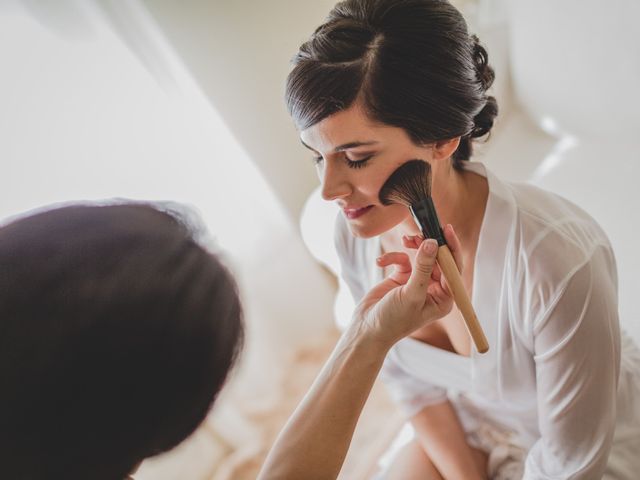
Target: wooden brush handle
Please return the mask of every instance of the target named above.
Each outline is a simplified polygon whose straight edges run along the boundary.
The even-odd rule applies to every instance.
[[[470,300],[465,289],[458,269],[448,245],[443,245],[438,248],[437,259],[438,263],[447,281],[455,302],[462,314],[465,324],[478,352],[485,353],[489,348],[488,342],[476,315]]]

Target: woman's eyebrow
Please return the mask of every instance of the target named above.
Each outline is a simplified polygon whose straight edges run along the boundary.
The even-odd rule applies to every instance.
[[[355,141],[353,142],[345,143],[335,148],[334,151],[335,153],[343,151],[348,149],[355,148],[362,146],[366,146],[373,145],[380,142],[374,141]],[[306,148],[315,152],[316,150],[307,145],[302,139],[301,142]]]

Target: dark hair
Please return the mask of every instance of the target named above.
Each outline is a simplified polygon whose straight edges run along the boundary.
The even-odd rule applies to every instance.
[[[453,157],[455,167],[460,168],[460,162],[469,159],[472,153],[471,139],[486,135],[491,129],[498,110],[496,99],[486,94],[494,79],[493,69],[489,66],[487,52],[478,42],[477,36],[469,35],[464,17],[446,0],[347,0],[336,5],[326,20],[300,48],[293,61],[294,67],[287,78],[286,99],[289,110],[299,130],[304,130],[334,113],[350,107],[356,100],[361,101],[369,117],[381,123],[403,128],[414,142],[420,145],[461,136],[461,142]]]
[[[243,334],[241,310],[235,283],[222,263],[195,241],[189,227],[174,215],[143,204],[123,204],[107,206],[67,206],[25,217],[0,228],[0,466],[2,478],[122,480],[140,460],[172,448],[192,433],[205,417],[241,349]]]

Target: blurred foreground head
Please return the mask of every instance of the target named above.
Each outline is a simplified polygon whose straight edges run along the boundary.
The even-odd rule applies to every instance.
[[[171,449],[192,433],[205,417],[241,349],[243,332],[241,309],[235,283],[218,259],[198,244],[190,227],[177,216],[147,205],[132,203],[106,206],[68,206],[28,216],[0,228],[0,472],[1,478],[41,479],[123,479],[141,459]]]

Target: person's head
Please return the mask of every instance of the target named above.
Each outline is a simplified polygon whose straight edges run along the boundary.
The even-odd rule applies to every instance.
[[[134,203],[106,206],[66,206],[16,220],[0,228],[0,477],[31,480],[48,478],[121,480],[143,459],[167,450],[181,442],[202,422],[222,386],[241,348],[243,332],[241,309],[235,283],[221,262],[199,245],[189,227],[174,214],[167,213],[148,205]]]
[[[369,208],[361,218],[349,222],[354,235],[366,237],[377,235],[393,227],[407,217],[407,209],[398,205],[382,207],[377,194],[384,182],[399,165],[413,158],[420,158],[431,163],[434,176],[434,192],[441,172],[459,171],[472,154],[472,140],[488,133],[497,114],[497,102],[486,93],[495,78],[486,53],[475,36],[469,35],[465,21],[459,12],[445,0],[347,0],[336,5],[326,20],[300,48],[287,80],[286,101],[302,140],[317,156],[324,198],[337,201],[344,208]]]

